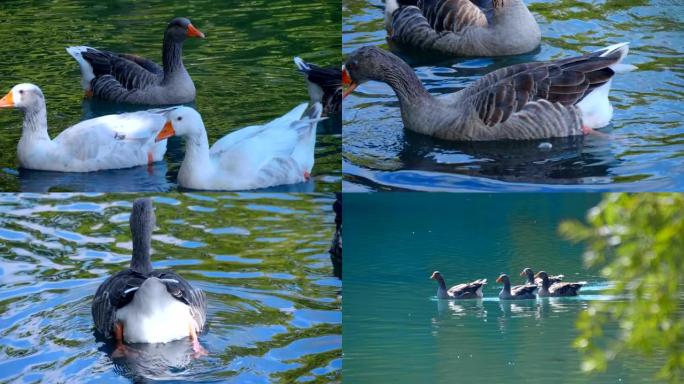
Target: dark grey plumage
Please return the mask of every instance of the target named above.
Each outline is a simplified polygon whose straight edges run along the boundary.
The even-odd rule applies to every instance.
[[[299,58],[294,58],[299,71],[305,74],[309,87],[309,92],[312,103],[321,102],[323,106],[323,116],[339,115],[341,111],[342,96],[341,71],[339,68],[328,67],[326,68],[317,66],[317,65],[305,62]],[[315,91],[312,91],[312,87],[316,87]]]
[[[564,282],[552,283],[548,275],[545,271],[539,271],[535,277],[541,278],[542,282],[539,292],[539,297],[552,297],[573,296],[577,296],[580,290],[587,282]]]
[[[119,272],[105,280],[99,287],[93,299],[91,310],[97,332],[106,338],[112,338],[116,317],[116,311],[130,303],[139,287],[148,277],[156,277],[163,280],[168,292],[178,300],[190,306],[192,316],[201,330],[206,322],[207,300],[203,291],[192,287],[186,280],[172,270],[153,270],[150,258],[151,235],[155,225],[155,217],[151,199],[139,199],[134,202],[130,218],[130,224],[133,243],[133,250],[130,268]]]

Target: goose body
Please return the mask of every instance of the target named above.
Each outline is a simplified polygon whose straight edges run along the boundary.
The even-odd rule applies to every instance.
[[[586,282],[560,282],[552,283],[548,274],[544,271],[540,271],[535,277],[540,279],[542,282],[540,286],[539,295],[541,297],[552,297],[575,296],[579,295],[579,292],[582,286],[586,284]]]
[[[447,289],[444,279],[440,272],[434,271],[430,278],[436,280],[438,284],[437,295],[438,299],[454,299],[458,300],[465,299],[477,299],[483,297],[482,289],[487,282],[486,279],[479,279],[469,283],[459,284]]]
[[[176,18],[169,23],[164,35],[162,56],[163,66],[160,66],[152,61],[135,55],[116,53],[84,46],[67,47],[67,52],[76,60],[80,67],[82,76],[81,84],[87,95],[114,102],[136,104],[157,105],[189,103],[195,99],[195,89],[194,84],[182,62],[182,45],[187,37],[204,37],[203,33],[198,30],[185,18]]]
[[[342,95],[341,70],[338,68],[324,68],[305,62],[300,57],[295,57],[294,61],[299,71],[303,73],[306,77],[311,103],[320,102],[323,106],[323,116],[328,116],[340,114],[341,110]]]
[[[0,107],[21,109],[24,113],[24,119],[21,137],[17,147],[17,155],[20,167],[28,169],[65,172],[86,172],[110,169],[127,168],[162,160],[166,150],[166,141],[155,142],[155,137],[161,130],[166,120],[166,110],[152,110],[104,116],[84,121],[66,129],[52,140],[48,134],[46,105],[42,90],[33,84],[18,84],[0,101]]]
[[[371,46],[362,47],[349,55],[343,68],[343,83],[350,86],[345,92],[345,96],[363,82],[371,80],[384,82],[391,86],[398,97],[403,123],[407,129],[442,139],[460,141],[525,140],[582,135],[609,124],[613,111],[608,96],[614,74],[630,71],[636,67],[621,63],[629,51],[627,43],[618,44],[581,56],[546,62],[518,64],[496,70],[484,76],[467,87],[455,93],[438,96],[429,94],[409,65],[393,54]]]
[[[387,0],[385,4],[385,22],[389,40],[417,50],[453,56],[492,56],[513,55],[529,52],[539,46],[541,38],[540,29],[535,19],[522,0]]]
[[[117,343],[117,350],[125,350],[124,343],[163,343],[188,337],[192,340],[195,351],[199,353],[202,349],[196,336],[202,332],[206,320],[207,302],[204,292],[194,288],[178,274],[170,270],[153,270],[150,259],[151,236],[155,221],[151,199],[140,199],[134,203],[130,220],[131,232],[133,240],[133,252],[130,268],[119,272],[105,280],[97,290],[92,303],[92,313],[97,332],[106,338],[114,338]]]
[[[499,298],[502,300],[517,300],[536,299],[536,293],[538,286],[529,284],[518,286],[511,288],[510,279],[506,274],[502,274],[497,278],[496,283],[502,283],[503,287],[499,294]]]
[[[174,135],[185,137],[186,142],[186,152],[178,174],[178,184],[184,188],[207,190],[246,190],[302,182],[308,180],[313,167],[316,129],[322,110],[321,104],[317,103],[312,106],[307,117],[303,115],[308,106],[305,102],[286,114],[264,125],[246,127],[228,134],[209,147],[206,131],[200,115],[194,109],[187,107],[176,108],[169,115],[169,120],[157,137],[158,141]]]

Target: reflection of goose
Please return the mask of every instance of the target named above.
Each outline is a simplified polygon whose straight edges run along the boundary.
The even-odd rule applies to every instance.
[[[428,92],[411,67],[397,56],[373,46],[362,47],[348,55],[343,68],[343,83],[349,86],[344,95],[353,91],[358,85],[371,80],[387,83],[396,93],[400,105],[402,121],[407,129],[438,138],[457,141],[525,140],[582,135],[607,125],[612,117],[613,109],[608,98],[613,75],[633,70],[634,66],[620,64],[629,51],[627,43],[613,45],[585,55],[552,61],[518,64],[499,69],[484,76],[464,89],[454,93],[435,97]]]
[[[445,282],[440,272],[434,271],[430,278],[435,280],[438,282],[437,297],[440,299],[475,299],[483,297],[482,288],[487,283],[485,279],[476,280],[470,283],[465,283],[453,286],[447,290]]]
[[[521,277],[526,277],[528,283],[526,284],[541,285],[543,280],[539,277],[535,277],[535,275],[532,269],[528,267],[522,270],[520,274]],[[556,275],[554,276],[547,276],[550,283],[553,284],[561,282],[564,276],[565,275]]]
[[[184,340],[177,340],[166,343],[157,343],[153,344],[147,343],[127,345],[127,354],[113,360],[115,371],[121,375],[128,378],[135,383],[142,383],[150,381],[171,380],[178,380],[178,372],[187,368],[193,360],[195,353],[190,345]]]
[[[205,353],[198,340],[198,335],[205,325],[207,305],[205,294],[200,289],[195,289],[183,278],[171,270],[153,270],[150,258],[151,237],[155,223],[155,218],[151,199],[140,199],[134,203],[130,218],[130,223],[133,246],[130,268],[113,275],[100,285],[93,299],[92,313],[97,331],[106,338],[114,338],[117,344],[116,355],[125,355],[127,350],[123,343],[162,343],[187,337],[191,338],[194,351],[198,354]]]
[[[336,193],[336,199],[333,205],[333,210],[335,214],[335,223],[336,227],[331,246],[329,250],[331,260],[333,267],[333,275],[341,279],[342,277],[342,248],[343,244],[342,239],[342,193]]]
[[[544,271],[540,271],[534,276],[541,279],[542,283],[539,292],[539,297],[549,297],[572,296],[577,296],[582,286],[586,284],[586,282],[561,282],[552,284],[548,274]]]
[[[509,276],[505,274],[501,274],[496,281],[498,283],[503,283],[503,287],[499,294],[499,298],[503,300],[513,300],[536,299],[535,291],[539,288],[535,285],[528,284],[514,287],[514,289],[511,288],[510,280]]]
[[[187,37],[198,37],[203,38],[204,34],[195,28],[187,18],[174,18],[168,25],[164,34],[162,55],[163,67],[147,59],[138,56],[104,51],[85,46],[70,47],[66,50],[79,64],[82,74],[82,86],[88,96],[95,96],[101,99],[123,103],[160,105],[161,104],[178,104],[192,102],[195,98],[195,89],[194,84],[183,64],[182,57],[182,46]]]
[[[19,108],[25,113],[21,137],[17,146],[17,156],[21,167],[29,169],[64,172],[88,172],[100,170],[126,168],[143,165],[162,160],[166,149],[166,141],[155,143],[154,138],[162,128],[166,119],[164,115],[168,110],[152,110],[105,116],[83,121],[64,130],[52,140],[48,134],[46,102],[41,89],[34,84],[18,84],[4,97],[0,101],[0,108]]]
[[[423,51],[435,51],[445,55],[466,56],[496,56],[520,54],[531,51],[539,45],[541,37],[540,29],[534,17],[527,8],[522,0],[387,0],[385,7],[385,22],[389,40]]]

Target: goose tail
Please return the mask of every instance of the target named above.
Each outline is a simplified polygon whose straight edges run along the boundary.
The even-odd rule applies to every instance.
[[[66,50],[77,62],[80,68],[82,77],[81,82],[82,88],[87,92],[91,92],[92,88],[91,83],[95,76],[92,65],[83,57],[82,53],[94,49],[86,46],[73,46],[71,47],[67,47]]]

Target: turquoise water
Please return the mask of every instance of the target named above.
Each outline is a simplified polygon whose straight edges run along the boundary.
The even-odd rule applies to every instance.
[[[154,268],[172,268],[196,286],[204,290],[208,297],[208,326],[199,340],[210,355],[193,360],[190,342],[186,340],[141,348],[139,356],[124,361],[110,359],[111,346],[95,338],[90,308],[92,295],[107,276],[129,266],[131,246],[128,218],[132,201],[140,196],[109,194],[6,195],[0,195],[0,382],[100,382],[144,382],[148,380],[241,383],[339,382],[341,365],[341,281],[333,277],[328,251],[334,230],[333,195],[257,194],[175,194],[153,195],[157,219],[152,245]],[[297,224],[306,221],[306,228]]]
[[[134,53],[161,63],[161,47],[164,30],[171,19],[177,16],[186,16],[206,35],[206,39],[188,39],[184,44],[183,59],[197,90],[197,100],[191,105],[202,114],[210,143],[239,128],[264,123],[284,114],[309,98],[305,82],[293,63],[294,55],[321,65],[340,65],[340,33],[341,11],[338,1],[312,2],[300,0],[261,0],[246,2],[203,0],[181,1],[122,1],[70,0],[55,2],[37,2],[25,0],[2,1],[0,8],[0,97],[5,95],[16,83],[30,82],[42,87],[47,102],[49,134],[52,138],[64,129],[84,119],[143,108],[83,100],[79,66],[64,48],[74,45],[86,45],[122,53]],[[165,162],[156,163],[149,172],[146,166],[126,170],[98,172],[80,175],[17,170],[16,147],[21,134],[22,113],[0,109],[0,191],[60,192],[67,191],[118,191],[127,192],[176,190],[176,173],[183,158],[184,147],[180,138],[171,138]],[[276,189],[281,192],[340,191],[341,128],[339,120],[319,123],[312,182]]]
[[[610,283],[602,279],[597,271],[583,269],[581,259],[582,247],[563,241],[557,233],[558,224],[565,219],[583,219],[587,211],[600,200],[599,194],[447,194],[385,193],[381,194],[345,194],[345,286],[343,322],[344,380],[353,383],[462,383],[476,382],[499,383],[651,383],[660,361],[654,358],[615,361],[604,374],[589,376],[580,371],[580,354],[570,346],[577,334],[574,324],[579,313],[595,300],[624,300],[601,293]],[[578,297],[506,302],[498,301],[499,286],[495,281],[501,271],[508,273],[514,284],[522,280],[517,274],[525,267],[566,275],[566,281],[588,281]],[[479,278],[488,278],[483,300],[453,301],[436,299],[437,284],[429,278],[434,270],[440,270],[449,286]],[[607,335],[615,335],[618,330],[615,325],[609,325]]]
[[[684,69],[681,58],[684,53],[684,2],[656,0],[612,1],[525,0],[541,27],[542,39],[540,50],[525,55],[497,58],[433,59],[404,55],[428,89],[434,96],[460,90],[491,71],[516,63],[556,59],[590,52],[617,42],[631,42],[629,54],[625,62],[638,66],[638,71],[615,76],[610,97],[615,110],[611,125],[601,130],[609,136],[593,136],[577,140],[545,140],[553,145],[552,150],[540,149],[541,141],[505,143],[457,143],[438,140],[404,130],[396,97],[388,86],[373,81],[363,85],[344,102],[343,174],[345,191],[404,189],[431,191],[654,191],[684,189],[684,171],[681,160],[684,150],[681,138],[684,128],[681,101],[684,94]],[[387,49],[382,0],[343,0],[343,50],[346,54],[363,45],[379,45]]]

